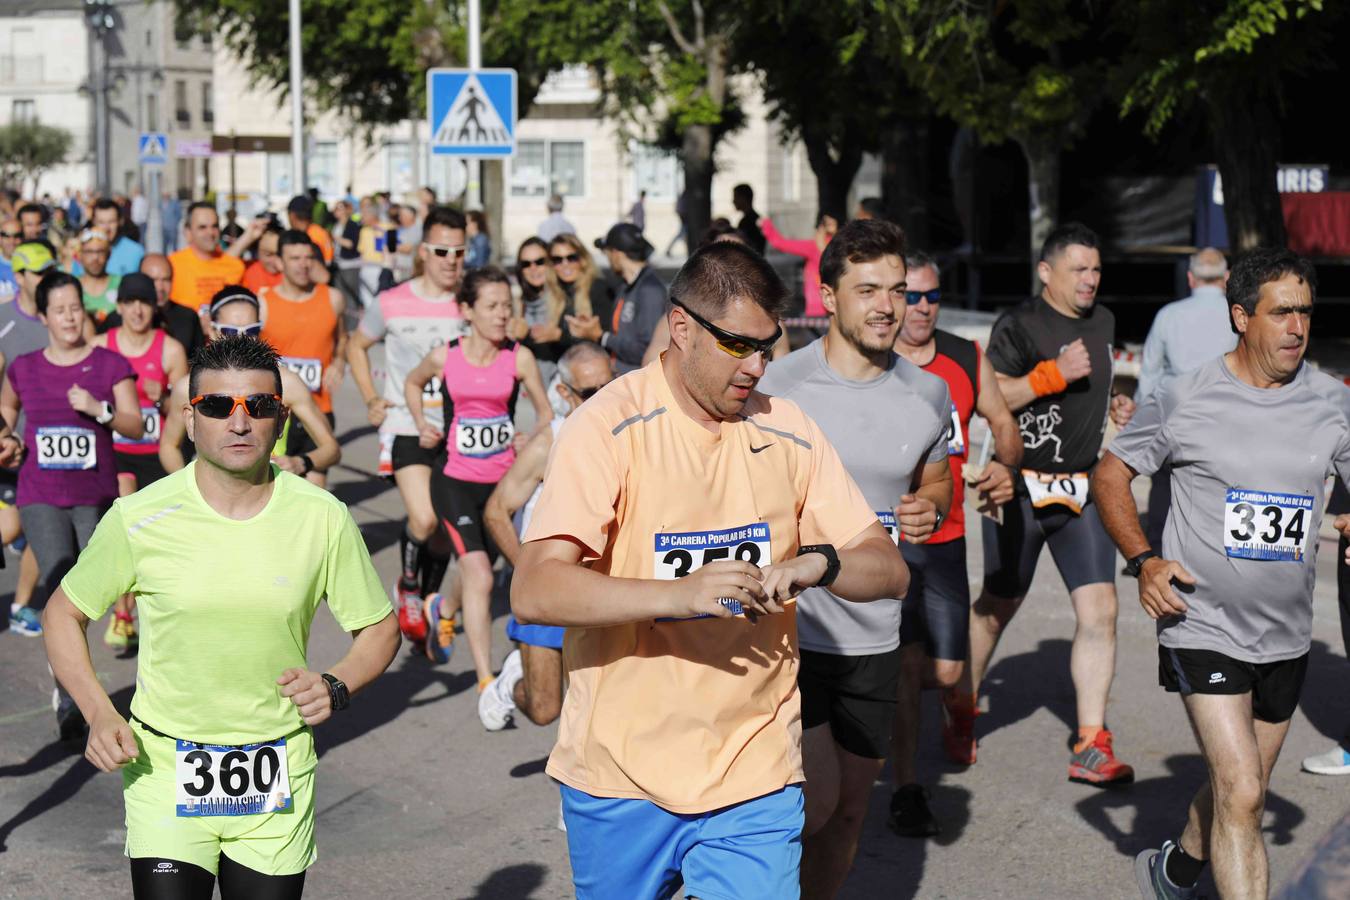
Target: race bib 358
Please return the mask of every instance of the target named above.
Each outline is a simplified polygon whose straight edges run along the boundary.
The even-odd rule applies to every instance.
[[[766,522],[760,522],[739,527],[719,530],[655,534],[654,541],[653,577],[658,580],[672,580],[684,577],[709,563],[721,560],[738,559],[760,567],[772,563],[770,528]],[[721,603],[735,615],[743,613],[740,601],[724,597]]]

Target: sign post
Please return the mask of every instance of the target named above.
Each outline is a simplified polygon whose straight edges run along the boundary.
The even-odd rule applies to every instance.
[[[146,225],[147,234],[141,235],[143,245],[148,253],[160,253],[164,251],[161,209],[161,180],[162,168],[167,161],[168,149],[167,134],[156,132],[140,133],[138,144],[138,162],[148,171],[148,213]]]

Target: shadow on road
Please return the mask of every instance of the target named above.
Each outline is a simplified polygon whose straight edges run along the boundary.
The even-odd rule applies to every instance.
[[[928,839],[899,837],[887,827],[864,829],[853,868],[840,896],[844,897],[872,895],[878,886],[885,884],[887,897],[896,900],[909,900],[919,895],[930,844],[948,846],[960,840],[971,819],[972,794],[967,788],[953,784],[943,784],[939,775],[939,783],[929,785],[931,810],[943,829],[939,837]],[[867,822],[887,822],[893,788],[888,768],[873,787],[867,814]]]
[[[1350,664],[1342,654],[1332,649],[1325,641],[1314,640],[1311,647],[1308,670],[1300,703],[1300,709],[1319,733],[1333,741],[1338,741],[1350,733],[1350,701],[1346,698],[1345,686],[1350,680]]]
[[[546,769],[548,758],[544,757],[519,764],[513,767],[509,773],[512,778],[524,778],[543,773]]]
[[[1208,776],[1202,757],[1198,754],[1176,754],[1165,760],[1169,774],[1137,781],[1130,788],[1098,792],[1076,803],[1075,807],[1087,823],[1112,842],[1118,852],[1129,859],[1142,850],[1160,846],[1163,840],[1176,839],[1185,825],[1190,801]],[[1262,828],[1274,845],[1286,845],[1292,842],[1294,832],[1306,818],[1303,809],[1272,790],[1266,796],[1266,825]],[[1133,810],[1133,817],[1128,827],[1117,825],[1111,814]]]
[[[344,481],[330,485],[331,493],[340,500],[349,506],[356,506],[396,488],[393,480],[377,477],[367,471],[343,464],[336,467],[357,476],[357,480]]]
[[[465,900],[525,900],[537,896],[535,892],[542,886],[546,873],[545,866],[530,863],[513,865],[498,870],[477,886],[474,894],[465,896]]]
[[[979,693],[988,698],[989,711],[979,716],[976,725],[977,736],[981,738],[1002,728],[1012,726],[1029,717],[1043,706],[1063,722],[1070,736],[1076,729],[1075,695],[1070,674],[1071,641],[1058,638],[1041,640],[1035,650],[1001,658],[987,673]]]
[[[398,657],[388,670],[361,693],[360,700],[340,716],[336,716],[315,731],[316,748],[320,757],[333,748],[391,723],[407,710],[438,702],[476,686],[476,676],[472,669],[454,674],[435,667],[425,658],[410,652],[405,642]],[[417,697],[423,690],[432,685],[440,685],[444,690]]]
[[[65,770],[54,779],[43,792],[6,820],[0,823],[0,854],[7,851],[6,843],[10,835],[19,828],[74,798],[88,781],[95,777],[100,771],[82,757],[83,744],[63,743],[58,740],[46,745],[26,761],[16,765],[0,768],[0,776],[22,776],[34,774],[57,765],[66,760],[72,760]],[[109,696],[116,708],[125,718],[129,713],[129,704],[134,688],[128,685]]]

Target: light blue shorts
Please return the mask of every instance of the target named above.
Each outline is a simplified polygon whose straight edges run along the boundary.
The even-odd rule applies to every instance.
[[[683,882],[684,893],[705,900],[746,900],[750,898],[798,898],[804,806],[801,785],[790,785],[777,792],[707,813],[685,815],[672,813],[646,800],[600,798],[561,784],[563,810],[576,895],[581,900],[664,900],[673,896]]]

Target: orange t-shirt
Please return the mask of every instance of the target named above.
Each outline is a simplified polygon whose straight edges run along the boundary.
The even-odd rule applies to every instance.
[[[719,435],[705,430],[679,409],[659,360],[614,381],[567,418],[553,450],[525,541],[567,536],[585,547],[583,558],[594,571],[623,578],[675,579],[710,561],[733,556],[763,565],[790,559],[804,543],[847,544],[878,519],[816,424],[792,402],[753,393],[739,421],[723,423]],[[745,617],[639,622],[613,626],[567,629],[562,653],[570,682],[547,774],[574,788],[601,797],[646,799],[678,814],[702,813],[765,795],[802,780],[800,702],[797,687],[799,660],[794,604],[786,613],[749,622]]]
[[[169,258],[173,273],[170,295],[171,300],[196,312],[201,305],[209,303],[214,294],[227,285],[235,285],[241,282],[245,267],[240,259],[217,251],[214,255],[203,260],[194,248],[187,247],[172,254]]]
[[[327,230],[315,223],[311,223],[306,230],[307,236],[318,246],[325,264],[331,263],[334,255],[334,246],[331,236]]]
[[[323,376],[333,360],[339,320],[332,306],[330,291],[328,285],[316,285],[312,293],[302,301],[292,301],[281,297],[274,288],[265,288],[261,295],[265,308],[261,338],[277,350],[283,365],[292,370],[311,391],[320,410],[326,414],[332,411],[331,395],[322,383]]]
[[[265,288],[274,287],[280,284],[282,280],[282,272],[273,273],[269,272],[260,261],[255,260],[248,265],[242,277],[241,285],[257,295]]]

